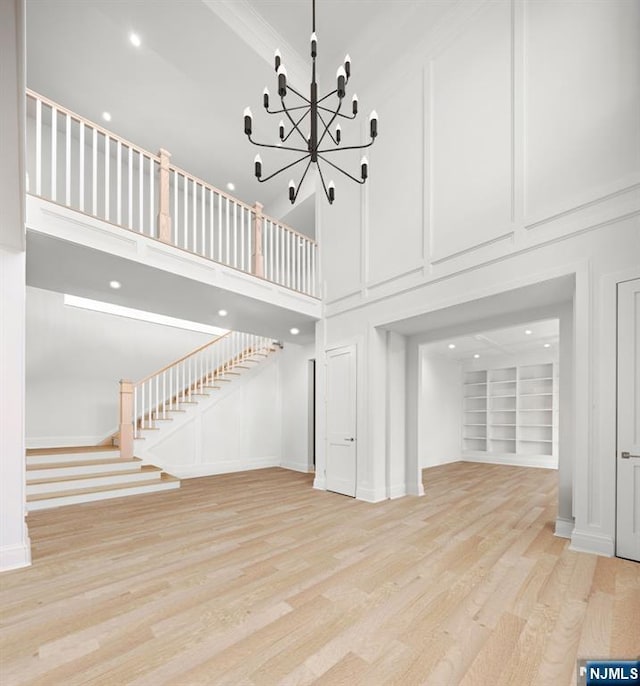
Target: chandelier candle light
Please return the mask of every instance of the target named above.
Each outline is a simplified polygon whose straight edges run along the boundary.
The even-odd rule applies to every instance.
[[[277,92],[281,103],[281,109],[269,110],[270,94],[266,87],[263,93],[263,105],[268,114],[284,114],[290,127],[288,133],[283,119],[279,121],[278,130],[280,141],[278,145],[260,143],[252,139],[252,113],[248,106],[244,111],[244,131],[251,143],[259,147],[281,149],[303,154],[303,156],[266,177],[262,177],[262,160],[259,154],[254,159],[254,173],[259,182],[264,182],[307,160],[306,166],[297,184],[291,179],[289,183],[289,200],[294,204],[311,164],[316,164],[326,197],[331,204],[335,198],[335,185],[332,180],[326,185],[320,161],[332,167],[357,183],[364,184],[368,176],[368,158],[363,156],[360,163],[360,180],[326,158],[327,154],[339,151],[365,149],[373,144],[378,132],[378,116],[373,110],[369,118],[369,129],[370,141],[363,145],[340,147],[342,136],[340,124],[333,125],[338,117],[354,120],[358,112],[358,95],[353,95],[350,116],[341,111],[351,73],[351,60],[348,54],[336,74],[336,88],[322,97],[318,98],[318,85],[316,79],[316,63],[318,39],[315,30],[315,0],[312,0],[312,32],[310,40],[310,49],[312,60],[312,73],[309,99],[295,89],[287,82],[287,73],[279,50],[275,50],[275,66],[278,82]],[[305,147],[293,147],[284,145],[294,132],[302,138]],[[288,107],[284,100],[290,90],[301,103]],[[331,109],[326,101],[333,96],[338,97],[337,107]]]

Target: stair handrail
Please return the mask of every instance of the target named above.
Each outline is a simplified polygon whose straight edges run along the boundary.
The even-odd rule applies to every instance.
[[[195,402],[193,398],[208,394],[209,389],[221,388],[215,384],[228,381],[250,362],[256,362],[256,357],[268,355],[272,350],[275,342],[272,338],[234,331],[228,331],[136,382],[120,380],[120,408],[119,437],[121,458],[130,459],[133,455],[134,441],[143,430],[155,430],[157,421],[169,419],[168,414],[182,410],[181,406]]]
[[[157,371],[150,374],[133,384],[134,388],[139,386],[145,382],[167,370],[177,365],[207,348],[217,343],[217,342],[235,332],[230,330],[225,333],[209,341],[181,357],[166,365]]]

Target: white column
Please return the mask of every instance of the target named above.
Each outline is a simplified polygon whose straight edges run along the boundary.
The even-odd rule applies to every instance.
[[[387,477],[388,498],[397,498],[407,494],[406,477],[406,464],[407,460],[406,441],[406,355],[407,341],[406,337],[394,332],[387,332]]]
[[[555,528],[555,535],[569,539],[574,528],[573,509],[574,438],[573,410],[574,402],[573,394],[574,382],[573,360],[574,346],[573,323],[573,303],[566,303],[560,312],[559,337],[559,387],[558,400],[559,404],[558,469],[558,511]]]
[[[0,501],[2,505],[0,524],[0,571],[30,565],[30,546],[25,520],[25,451],[24,428],[25,366],[25,293],[24,174],[24,97],[25,90],[24,69],[24,0],[0,3],[0,63],[4,66],[0,71],[0,130],[2,155],[0,159],[0,297],[0,423]]]

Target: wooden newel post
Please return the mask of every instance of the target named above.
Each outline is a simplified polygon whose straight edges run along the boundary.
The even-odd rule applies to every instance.
[[[251,266],[252,274],[260,277],[264,277],[264,260],[262,246],[263,217],[262,213],[263,207],[262,203],[256,202],[254,206],[253,237],[252,268]]]
[[[129,459],[133,458],[134,429],[133,402],[134,385],[132,381],[120,380],[120,415],[119,419],[120,451],[120,457],[123,459]]]
[[[161,148],[158,154],[160,158],[159,179],[159,209],[157,219],[157,235],[158,239],[166,243],[172,243],[172,227],[170,211],[170,165],[171,153]]]

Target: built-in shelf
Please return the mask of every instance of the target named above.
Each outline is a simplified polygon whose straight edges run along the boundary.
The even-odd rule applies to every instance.
[[[503,455],[549,456],[554,454],[557,417],[555,395],[554,372],[553,363],[521,365],[497,369],[469,371],[465,373],[463,394],[465,419],[463,437],[464,451]],[[482,387],[482,395],[478,395],[478,387]]]

